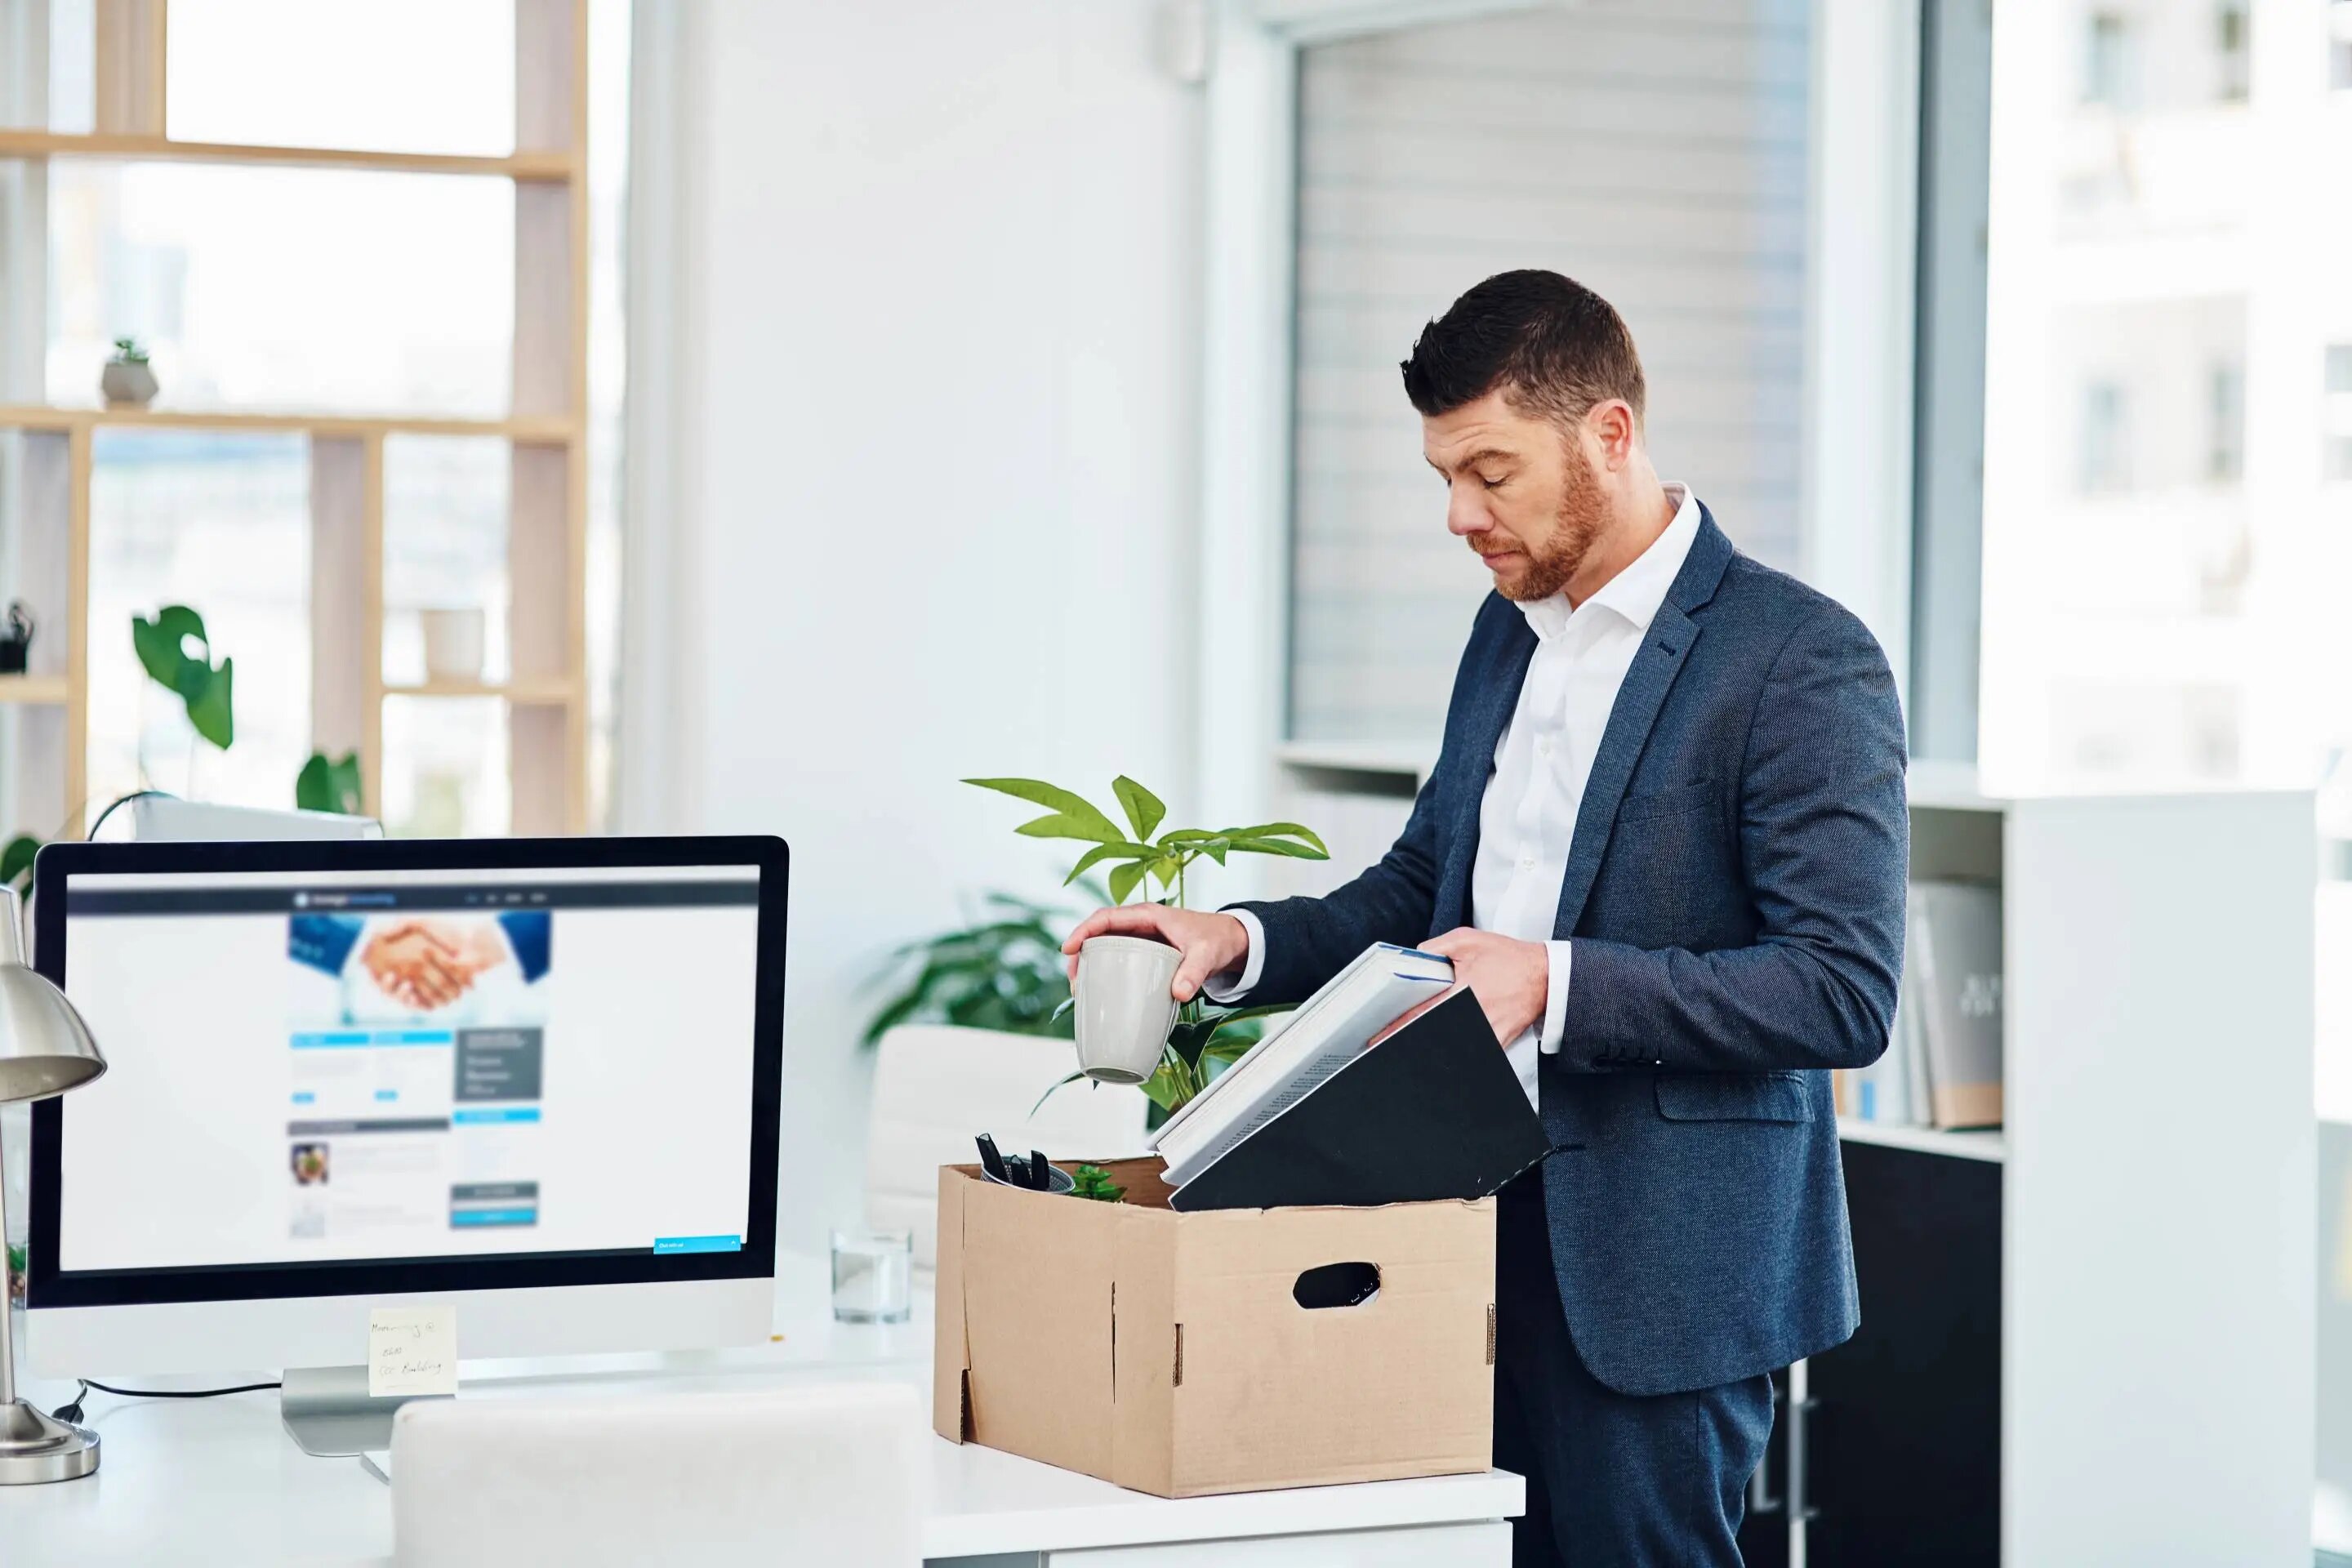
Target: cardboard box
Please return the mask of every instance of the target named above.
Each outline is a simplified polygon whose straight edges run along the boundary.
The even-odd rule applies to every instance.
[[[1128,1195],[1117,1205],[1014,1189],[986,1181],[976,1165],[940,1170],[934,1426],[942,1437],[983,1444],[1167,1497],[1486,1470],[1491,1466],[1496,1225],[1492,1199],[1356,1208],[1298,1208],[1174,1213],[1155,1157],[1108,1164]],[[1303,1307],[1300,1296],[1352,1295],[1375,1278],[1378,1291],[1357,1304]]]

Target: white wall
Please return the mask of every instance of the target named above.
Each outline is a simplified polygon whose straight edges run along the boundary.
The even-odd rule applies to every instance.
[[[857,1214],[867,1064],[855,1039],[874,1001],[857,986],[887,946],[956,920],[958,895],[986,888],[1046,893],[1067,858],[1012,835],[1023,807],[955,784],[969,774],[1039,774],[1106,796],[1114,773],[1132,772],[1185,813],[1192,720],[1190,551],[1197,447],[1200,97],[1157,69],[1148,0],[796,0],[674,8],[676,188],[644,199],[677,202],[668,255],[646,254],[656,298],[639,303],[634,395],[658,399],[632,427],[640,479],[648,479],[630,583],[641,635],[670,650],[625,698],[622,823],[627,831],[774,831],[793,845],[782,1229],[786,1245],[823,1247],[824,1225]]]

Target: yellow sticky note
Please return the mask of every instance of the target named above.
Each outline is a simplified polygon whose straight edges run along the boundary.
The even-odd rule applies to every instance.
[[[457,1389],[457,1334],[454,1305],[371,1308],[367,1363],[369,1397],[454,1394]]]

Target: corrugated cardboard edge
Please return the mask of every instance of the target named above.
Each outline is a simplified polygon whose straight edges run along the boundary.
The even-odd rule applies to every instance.
[[[1177,1216],[1166,1209],[1123,1206],[1116,1239],[1116,1271],[1119,1284],[1114,1300],[1113,1447],[1110,1480],[1133,1489],[1165,1495],[1174,1475],[1174,1387],[1181,1379],[1181,1325],[1174,1321]]]
[[[934,1430],[942,1437],[958,1445],[967,1441],[971,1428],[969,1404],[969,1352],[964,1308],[963,1196],[968,1180],[953,1166],[942,1166],[939,1173],[939,1189],[934,1362]]]

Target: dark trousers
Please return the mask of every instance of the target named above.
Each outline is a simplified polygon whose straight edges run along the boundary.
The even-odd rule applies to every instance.
[[[1760,1375],[1711,1388],[1656,1396],[1624,1395],[1599,1383],[1585,1367],[1570,1339],[1555,1275],[1539,1168],[1505,1188],[1498,1200],[1495,1463],[1527,1478],[1527,1512],[1514,1522],[1513,1568],[1737,1568],[1747,1481],[1765,1453],[1773,1418],[1769,1378]]]

